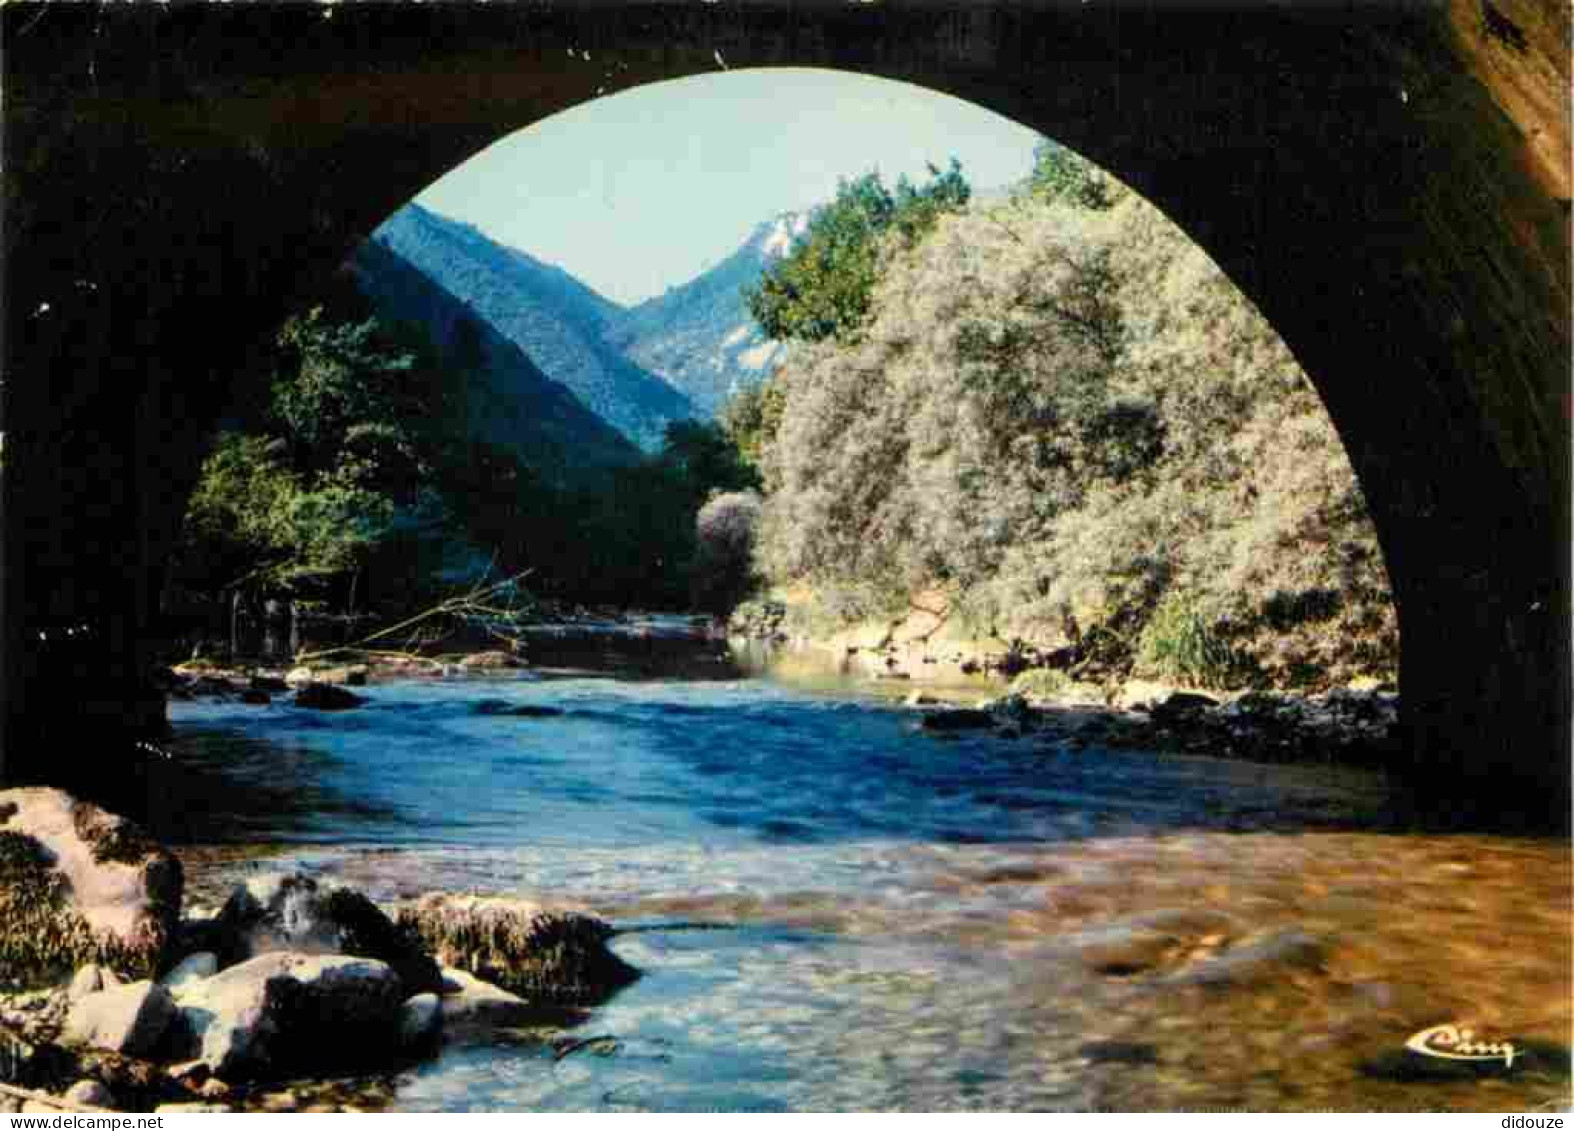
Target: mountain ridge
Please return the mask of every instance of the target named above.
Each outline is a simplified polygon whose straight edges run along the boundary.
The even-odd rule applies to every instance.
[[[370,241],[386,247],[469,306],[481,318],[517,346],[544,375],[569,389],[586,407],[647,451],[660,447],[668,423],[697,417],[695,405],[675,386],[626,357],[608,338],[623,309],[561,268],[541,262],[521,250],[500,245],[472,225],[444,217],[411,202],[375,230]]]
[[[709,415],[715,415],[731,395],[766,378],[786,357],[787,347],[766,337],[749,313],[742,294],[808,230],[809,212],[785,211],[757,224],[740,246],[720,262],[691,279],[631,307],[612,328],[609,340],[647,369],[672,383]]]
[[[545,375],[526,353],[449,290],[384,243],[368,239],[345,265],[357,289],[386,319],[419,325],[432,342],[442,362],[467,375],[465,392],[467,431],[474,438],[510,449],[524,461],[563,485],[581,480],[597,468],[632,465],[639,459],[638,450],[622,433],[582,404],[567,387]]]

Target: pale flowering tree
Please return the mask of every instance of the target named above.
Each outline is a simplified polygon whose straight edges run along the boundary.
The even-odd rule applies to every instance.
[[[1386,571],[1348,459],[1314,388],[1271,327],[1201,250],[1151,205],[1112,183],[1095,208],[1043,194],[941,216],[921,243],[890,240],[881,249],[878,281],[857,338],[800,346],[773,378],[774,414],[759,453],[768,496],[760,518],[756,562],[771,582],[805,581],[847,616],[876,616],[920,591],[945,591],[961,620],[1001,635],[1056,646],[1070,635],[1115,634],[1128,665],[1172,653],[1165,626],[1204,627],[1232,650],[1232,673],[1281,684],[1394,672],[1397,632]]]
[[[753,585],[753,557],[756,531],[762,506],[762,499],[754,490],[716,494],[700,508],[696,518],[696,549],[691,581],[694,601],[699,608],[718,613],[727,613],[746,597]]]

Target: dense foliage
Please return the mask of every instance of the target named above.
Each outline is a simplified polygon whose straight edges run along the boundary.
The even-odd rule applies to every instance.
[[[941,215],[963,208],[972,194],[955,158],[946,171],[930,166],[931,179],[921,187],[901,177],[894,193],[886,187],[877,171],[840,183],[835,200],[815,212],[804,237],[791,252],[765,272],[757,286],[746,291],[746,301],[752,315],[768,336],[782,340],[822,341],[854,335],[866,317],[879,271],[879,253],[888,238],[913,247],[932,229]]]
[[[1114,190],[1105,176],[1089,163],[1070,150],[1049,138],[1041,138],[1034,148],[1034,166],[1024,187],[1026,195],[1046,203],[1059,203],[1092,210],[1105,210],[1114,204]]]
[[[871,261],[877,276],[856,336],[830,334],[799,349],[768,385],[731,407],[724,418],[746,452],[759,452],[768,487],[757,546],[761,569],[776,583],[806,581],[845,618],[879,616],[905,607],[911,593],[939,589],[962,620],[985,634],[1051,645],[1073,642],[1111,668],[1199,683],[1306,683],[1393,670],[1398,642],[1386,575],[1357,484],[1321,403],[1279,338],[1197,247],[1151,207],[1058,147],[1044,145],[1029,184],[1008,203],[942,216],[921,243],[885,235],[875,256],[852,263],[853,284],[862,287]]]
[[[390,331],[375,320],[335,321],[318,308],[288,319],[276,337],[275,376],[266,408],[254,429],[224,432],[218,439],[189,504],[177,578],[194,589],[322,599],[397,547],[414,552],[442,522],[437,491],[438,468],[446,459],[458,411],[450,383],[415,336]]]
[[[681,420],[670,425],[658,453],[571,480],[525,462],[515,449],[475,437],[465,418],[466,374],[438,364],[429,345],[413,327],[389,328],[373,318],[331,316],[319,308],[287,320],[273,343],[274,376],[267,398],[218,437],[190,502],[174,579],[181,589],[213,598],[236,593],[249,606],[275,596],[333,611],[402,612],[456,582],[529,570],[531,587],[547,596],[571,602],[687,608],[698,549],[696,517],[711,494],[757,487],[759,478],[718,426]]]
[[[756,585],[753,563],[754,546],[762,500],[756,491],[723,492],[712,496],[698,512],[696,520],[697,543],[691,575],[691,589],[695,606],[706,611],[727,614],[747,597]]]

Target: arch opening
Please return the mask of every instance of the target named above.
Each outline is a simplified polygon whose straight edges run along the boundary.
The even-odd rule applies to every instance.
[[[1281,341],[1206,255],[1132,190],[1059,144],[971,105],[905,84],[826,70],[769,68],[673,81],[595,101],[506,137],[435,182],[374,229],[309,313],[292,316],[253,371],[263,373],[205,465],[172,574],[179,590],[204,592],[211,636],[246,609],[255,635],[267,601],[316,606],[318,628],[399,622],[442,601],[442,585],[476,589],[527,573],[535,596],[585,606],[682,607],[724,616],[751,594],[772,606],[794,592],[789,621],[824,649],[831,638],[923,614],[897,634],[904,672],[922,679],[982,666],[1040,667],[1040,682],[1116,687],[1134,677],[1222,691],[1394,686],[1399,648],[1388,583],[1360,490],[1310,383]],[[784,103],[796,107],[790,128],[761,132],[761,115]]]
[[[38,687],[28,632],[57,620],[91,620],[109,652],[103,707],[85,712],[116,728],[142,696],[139,650],[157,603],[148,581],[168,547],[180,489],[196,475],[193,436],[216,411],[211,359],[180,328],[216,324],[246,342],[275,321],[305,264],[326,270],[389,209],[459,157],[520,123],[594,96],[607,57],[627,65],[626,83],[739,63],[802,62],[904,77],[965,97],[1062,140],[1139,189],[1198,239],[1284,336],[1317,382],[1372,506],[1402,617],[1407,740],[1415,764],[1496,813],[1528,812],[1567,795],[1566,417],[1561,412],[1567,348],[1567,213],[1520,157],[1537,126],[1524,106],[1499,114],[1489,84],[1428,81],[1453,69],[1482,74],[1485,45],[1459,13],[1365,13],[1362,34],[1309,10],[1227,15],[1228,34],[1200,17],[1124,10],[1084,17],[1056,10],[903,19],[838,39],[853,14],[827,12],[785,31],[770,8],[683,30],[652,53],[647,32],[615,16],[494,14],[466,23],[435,13],[244,14],[126,13],[109,21],[126,54],[97,90],[75,90],[43,60],[83,56],[89,38],[75,15],[40,20],[9,75],[33,160],[9,192],[8,262],[19,263],[7,312],[12,371],[55,376],[54,384],[7,382],[7,688]],[[301,48],[285,57],[227,57],[233,73],[216,86],[200,73],[241,21],[300,22]],[[325,68],[381,20],[426,31],[422,59],[390,47],[373,67]],[[8,694],[6,750],[39,738],[27,691]],[[121,436],[71,470],[48,450],[73,432]],[[106,580],[76,561],[83,545],[138,563],[127,578]],[[530,35],[530,66],[502,69],[498,31]],[[106,379],[132,358],[156,358],[160,375],[118,384]],[[141,55],[133,45],[154,26],[190,50]],[[146,190],[133,201],[106,202],[106,170]],[[116,246],[120,278],[89,259],[87,246]],[[98,217],[96,239],[80,240],[71,216]],[[1054,68],[1077,79],[1050,92],[1036,79]],[[303,76],[327,76],[308,102],[295,93]],[[97,492],[105,502],[78,516],[69,500]],[[130,121],[146,145],[116,143]],[[493,98],[464,97],[483,78]]]

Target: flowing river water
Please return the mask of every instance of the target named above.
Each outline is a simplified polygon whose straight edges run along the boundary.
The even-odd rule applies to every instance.
[[[645,975],[570,1030],[574,1038],[605,1037],[568,1056],[532,1034],[459,1048],[377,1084],[375,1101],[398,1110],[597,1109],[1530,1109],[1567,1102],[1571,985],[1570,849],[1560,841],[1414,833],[1393,828],[1387,785],[1371,775],[969,736],[943,740],[916,730],[914,714],[853,688],[802,688],[763,678],[628,678],[588,672],[375,684],[364,708],[338,713],[208,702],[172,704],[177,769],[161,787],[160,833],[184,846],[193,900],[211,904],[251,869],[302,866],[388,900],[434,890],[483,891],[581,905],[623,929],[613,947]],[[1399,1051],[1415,1031],[1450,1022],[1553,1051],[1506,1072],[1421,1073]],[[483,714],[482,700],[561,708],[556,718]]]

